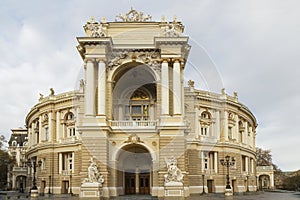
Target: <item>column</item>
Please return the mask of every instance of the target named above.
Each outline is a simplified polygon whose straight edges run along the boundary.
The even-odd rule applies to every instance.
[[[216,111],[216,137],[219,141],[220,139],[220,112],[218,111]]]
[[[228,112],[226,111],[224,111],[223,122],[223,129],[224,137],[225,141],[228,141]]]
[[[234,130],[235,137],[237,141],[238,143],[239,141],[239,136],[240,138],[239,131],[239,117],[236,113],[235,118],[235,132]]]
[[[247,175],[249,171],[249,169],[248,171],[249,167],[249,157],[246,156],[245,159],[245,171]]]
[[[255,173],[254,172],[254,161],[252,157],[250,160],[251,170],[251,174]]]
[[[35,144],[36,144],[36,140],[35,129],[35,123],[32,123],[32,127],[31,125],[32,129],[32,132],[30,133],[32,133],[31,146]]]
[[[180,62],[177,60],[175,60],[173,64],[173,114],[176,115],[181,115],[181,95],[181,76]]]
[[[214,167],[215,173],[218,173],[218,152],[214,152]]]
[[[204,153],[205,152],[201,151],[201,163],[202,161],[201,165],[202,163],[201,172],[204,173]]]
[[[60,132],[60,113],[58,110],[56,113],[56,141],[59,141],[60,137],[61,139]]]
[[[106,114],[105,110],[106,106],[106,68],[104,60],[99,60],[98,65],[98,115],[104,115]]]
[[[75,163],[74,161],[75,159],[75,154],[76,153],[72,152],[72,173],[74,173],[75,164],[74,166]]]
[[[270,176],[270,188],[273,189],[274,189],[274,174],[273,172]]]
[[[245,128],[244,139],[244,143],[248,145],[249,144],[249,140],[248,142],[249,139],[248,132],[249,131],[248,128],[248,123],[246,120],[245,124]]]
[[[62,153],[59,153],[59,174],[63,173],[62,172]]]
[[[198,107],[193,108],[195,109],[195,138],[199,138],[199,111]]]
[[[165,59],[162,63],[161,68],[161,114],[164,115],[169,115],[169,76],[168,67],[168,63]]]
[[[89,115],[91,116],[95,114],[95,87],[94,72],[95,74],[94,64],[92,60],[87,60],[86,63],[86,78],[85,97],[85,115]]]
[[[53,115],[52,112],[49,112],[48,117],[48,140],[49,142],[52,141],[52,129],[53,125],[52,127],[53,123],[52,125],[52,119]]]

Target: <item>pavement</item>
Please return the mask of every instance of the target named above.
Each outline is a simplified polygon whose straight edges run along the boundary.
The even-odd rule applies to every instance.
[[[216,194],[192,195],[186,200],[222,200],[220,199],[227,200],[300,200],[300,192],[273,191],[269,192],[259,192],[239,194],[229,197],[225,197],[224,194]],[[30,198],[30,194],[26,193],[21,193],[14,191],[0,191],[0,200],[22,200],[29,199],[33,200],[33,198]],[[36,200],[66,200],[64,199],[73,200],[80,200],[79,196],[71,196],[70,194],[60,195],[50,195],[46,194],[43,196],[39,196]],[[127,196],[122,196],[111,198],[111,200],[158,200],[157,198],[149,195],[129,195],[131,196],[125,195]]]

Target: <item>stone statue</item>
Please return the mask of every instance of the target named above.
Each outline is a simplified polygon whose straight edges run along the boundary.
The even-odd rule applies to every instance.
[[[80,89],[83,90],[84,88],[84,86],[85,84],[83,79],[80,79]]]
[[[102,23],[96,22],[95,22],[93,15],[90,20],[90,22],[89,20],[85,26],[85,29],[90,31],[90,35],[88,36],[93,37],[105,37],[106,35],[104,29],[102,25]],[[106,20],[105,16],[103,20],[102,18],[102,22],[104,20]]]
[[[222,88],[221,90],[221,94],[225,95],[226,93],[225,92],[225,88]]]
[[[194,81],[193,80],[189,80],[188,83],[189,88],[190,87],[194,87]]]
[[[164,33],[165,37],[178,37],[180,36],[180,32],[178,30],[178,24],[174,23],[169,23],[165,28]]]
[[[45,96],[41,93],[39,93],[39,97],[40,95],[39,100],[42,100],[44,97]]]
[[[98,167],[95,161],[94,162],[94,157],[91,157],[90,160],[90,166],[88,168],[88,178],[84,179],[83,183],[87,182],[92,183],[98,183],[102,184],[104,181],[103,175],[101,175],[100,171],[99,173]]]
[[[182,182],[184,176],[181,171],[177,166],[177,160],[173,157],[172,158],[168,160],[166,158],[165,161],[167,165],[167,167],[168,173],[164,176],[165,178],[165,183],[174,182]]]
[[[50,88],[50,94],[52,97],[55,93],[55,92],[53,88]]]

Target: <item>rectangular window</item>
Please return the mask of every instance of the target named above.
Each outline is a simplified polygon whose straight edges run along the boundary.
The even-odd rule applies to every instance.
[[[133,116],[135,114],[141,115],[142,114],[141,107],[142,106],[132,106],[132,112]]]
[[[72,127],[68,128],[69,135],[68,133],[69,137],[75,136],[75,127]]]
[[[62,170],[69,171],[73,169],[73,161],[72,152],[68,152],[70,153],[64,153],[63,156]]]
[[[233,139],[232,128],[233,127],[228,127],[228,139],[231,140]]]
[[[45,141],[49,141],[49,128],[47,127],[45,127]]]
[[[242,171],[245,172],[246,170],[246,156],[242,156]]]
[[[46,170],[46,158],[43,158],[42,161],[41,169],[44,170]]]

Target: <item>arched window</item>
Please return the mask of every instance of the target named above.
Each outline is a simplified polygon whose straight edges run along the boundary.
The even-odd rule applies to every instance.
[[[69,112],[66,114],[64,119],[65,119],[66,131],[67,133],[66,132],[66,137],[74,137],[76,135],[75,126],[75,118],[73,113],[71,112]]]
[[[211,123],[211,114],[207,111],[203,111],[200,116],[201,116],[200,119],[200,132],[201,136],[207,136],[209,135],[209,131]]]

